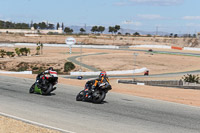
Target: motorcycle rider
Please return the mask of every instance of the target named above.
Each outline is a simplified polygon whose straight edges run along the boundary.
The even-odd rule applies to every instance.
[[[94,85],[93,84],[92,89],[94,89],[100,85],[101,83],[105,83],[108,82],[109,84],[109,78],[108,80],[107,73],[104,71],[103,70],[100,74],[98,79],[96,79]]]
[[[89,90],[84,92],[86,92],[86,97],[88,97],[89,99],[91,92],[92,92],[103,83],[106,83],[106,81],[109,85],[109,80],[107,76],[107,73],[104,71],[102,71],[102,73],[101,71],[98,79],[88,81],[88,82],[85,84],[89,86],[88,89]]]
[[[49,73],[53,72],[53,67],[49,67],[48,69],[43,72],[41,72],[41,73],[37,75],[36,79],[36,83],[40,86],[40,84],[45,87],[45,79],[44,75],[47,74],[51,74]],[[54,87],[52,91],[56,89],[56,87]]]

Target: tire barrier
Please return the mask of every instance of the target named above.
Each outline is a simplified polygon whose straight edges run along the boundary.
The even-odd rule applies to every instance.
[[[174,46],[171,46],[171,49],[182,50],[183,50],[183,48]]]

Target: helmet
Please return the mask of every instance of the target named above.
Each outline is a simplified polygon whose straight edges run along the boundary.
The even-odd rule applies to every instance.
[[[105,71],[103,71],[100,73],[100,77],[106,76],[107,75]]]
[[[47,69],[53,71],[53,67],[50,67]]]

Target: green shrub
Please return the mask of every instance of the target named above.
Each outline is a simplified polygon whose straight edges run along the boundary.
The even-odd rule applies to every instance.
[[[32,70],[38,70],[40,68],[36,67],[33,67]]]
[[[18,56],[20,56],[21,52],[20,52],[19,48],[15,48],[15,51]]]
[[[21,66],[23,67],[19,67],[17,71],[27,71],[28,67],[29,66]]]
[[[199,83],[199,76],[198,75],[186,74],[188,75],[184,75],[182,78],[185,82],[194,83]]]
[[[68,72],[74,69],[75,67],[75,65],[71,62],[66,62],[64,65],[64,72]]]
[[[30,48],[26,48],[25,46],[24,48],[20,48],[20,49],[15,49],[16,53],[19,54],[18,57],[21,54],[26,56],[28,55],[28,53],[30,54]],[[19,54],[19,53],[21,53]]]
[[[6,51],[2,49],[1,48],[0,53],[1,58],[4,58],[5,54],[6,56]]]
[[[20,62],[17,66],[18,67],[17,71],[26,71],[30,68],[29,67],[28,63],[24,62]]]
[[[15,56],[14,52],[12,52],[8,51],[7,53],[6,51],[6,55],[10,57],[14,57]]]

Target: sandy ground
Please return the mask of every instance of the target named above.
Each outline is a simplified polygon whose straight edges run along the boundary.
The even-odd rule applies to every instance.
[[[99,69],[100,70],[108,71],[121,70],[131,70],[139,68],[139,69],[145,67],[150,70],[150,74],[154,74],[172,72],[180,72],[194,70],[198,70],[200,67],[199,57],[176,55],[156,54],[152,54],[145,52],[138,52],[118,50],[113,50],[91,49],[82,49],[82,55],[88,55],[90,56],[82,56],[82,59],[78,58],[76,59],[84,63]],[[55,69],[59,69],[64,72],[64,64],[67,60],[68,57],[75,56],[80,56],[80,48],[72,48],[72,54],[69,54],[69,48],[57,47],[45,47],[43,51],[43,55],[36,56],[35,54],[36,52],[35,47],[28,47],[31,49],[31,53],[29,56],[25,56],[9,58],[8,57],[4,58],[0,58],[0,70],[10,70],[17,67],[21,62],[25,62],[30,64],[33,67],[37,66],[38,67],[42,66],[47,68],[52,65]],[[14,51],[15,47],[1,47],[0,49],[3,49],[7,51]],[[76,65],[76,69],[72,71],[79,71],[80,66]],[[91,54],[95,54],[98,53],[107,53],[103,55],[90,55]],[[133,53],[138,53],[137,58],[134,58]],[[83,67],[82,67],[82,71],[91,71]],[[176,52],[178,50],[171,50]],[[33,70],[30,67],[29,70]]]
[[[134,68],[139,68],[146,67],[150,70],[150,74],[157,73],[177,72],[195,70],[199,69],[200,65],[199,58],[198,57],[184,56],[172,55],[156,54],[152,55],[147,53],[141,52],[136,52],[139,53],[136,61],[134,61],[133,52],[129,51],[103,50],[87,49],[83,49],[83,55],[86,54],[103,53],[109,53],[105,55],[100,55],[86,56],[82,58],[83,63],[91,65],[102,70],[130,70]],[[163,87],[143,86],[127,84],[118,84],[116,79],[110,79],[111,84],[113,89],[110,91],[114,92],[143,97],[156,99],[179,103],[184,104],[200,107],[200,90],[187,89],[169,88]],[[48,63],[56,64],[54,67],[62,68],[64,63],[68,57],[73,56],[80,55],[80,49],[71,49],[74,51],[71,55],[65,53],[69,50],[66,48],[60,48],[46,47],[44,50],[44,54],[39,56],[33,56],[35,52],[35,47],[31,47],[32,56],[23,57],[7,58],[0,58],[0,62],[11,62],[7,67],[13,67],[17,64],[21,62]],[[39,127],[28,125],[19,121],[17,122],[18,127],[9,130],[8,125],[13,125],[13,120],[0,116],[0,125],[4,125],[0,127],[0,132],[5,130],[10,133],[14,131],[18,130],[23,133],[30,129],[36,132],[45,133],[48,131],[44,130]],[[64,84],[68,84],[83,87],[86,81],[84,80],[80,80],[66,79],[59,77],[59,83]],[[36,75],[11,75],[7,74],[7,76],[11,76],[27,78],[35,79]],[[164,79],[179,79],[182,77],[168,77]],[[76,66],[75,71],[79,70],[81,66]],[[14,48],[3,48],[6,50],[14,50]],[[20,127],[26,127],[22,131]],[[83,72],[88,70],[83,68]],[[5,75],[4,73],[0,75]]]
[[[3,116],[0,116],[0,133],[60,133],[60,132],[53,130],[51,130],[44,128],[29,124],[13,119],[8,118]]]
[[[199,43],[200,44],[198,39],[196,38],[183,38],[163,37],[154,37],[156,36],[148,37],[138,37],[130,36],[110,35],[103,35],[105,34],[100,35],[96,35],[92,34],[88,35],[41,35],[41,34],[37,36],[27,36],[23,34],[11,34],[1,33],[0,36],[0,42],[17,43],[15,42],[32,43],[36,43],[40,42],[45,43],[60,43],[65,44],[65,39],[70,36],[71,37],[72,36],[78,41],[76,42],[81,42],[87,44],[93,44],[97,45],[101,44],[106,45],[118,45],[122,46],[133,45],[140,45],[144,44],[155,45],[170,45],[184,47],[200,47]]]

